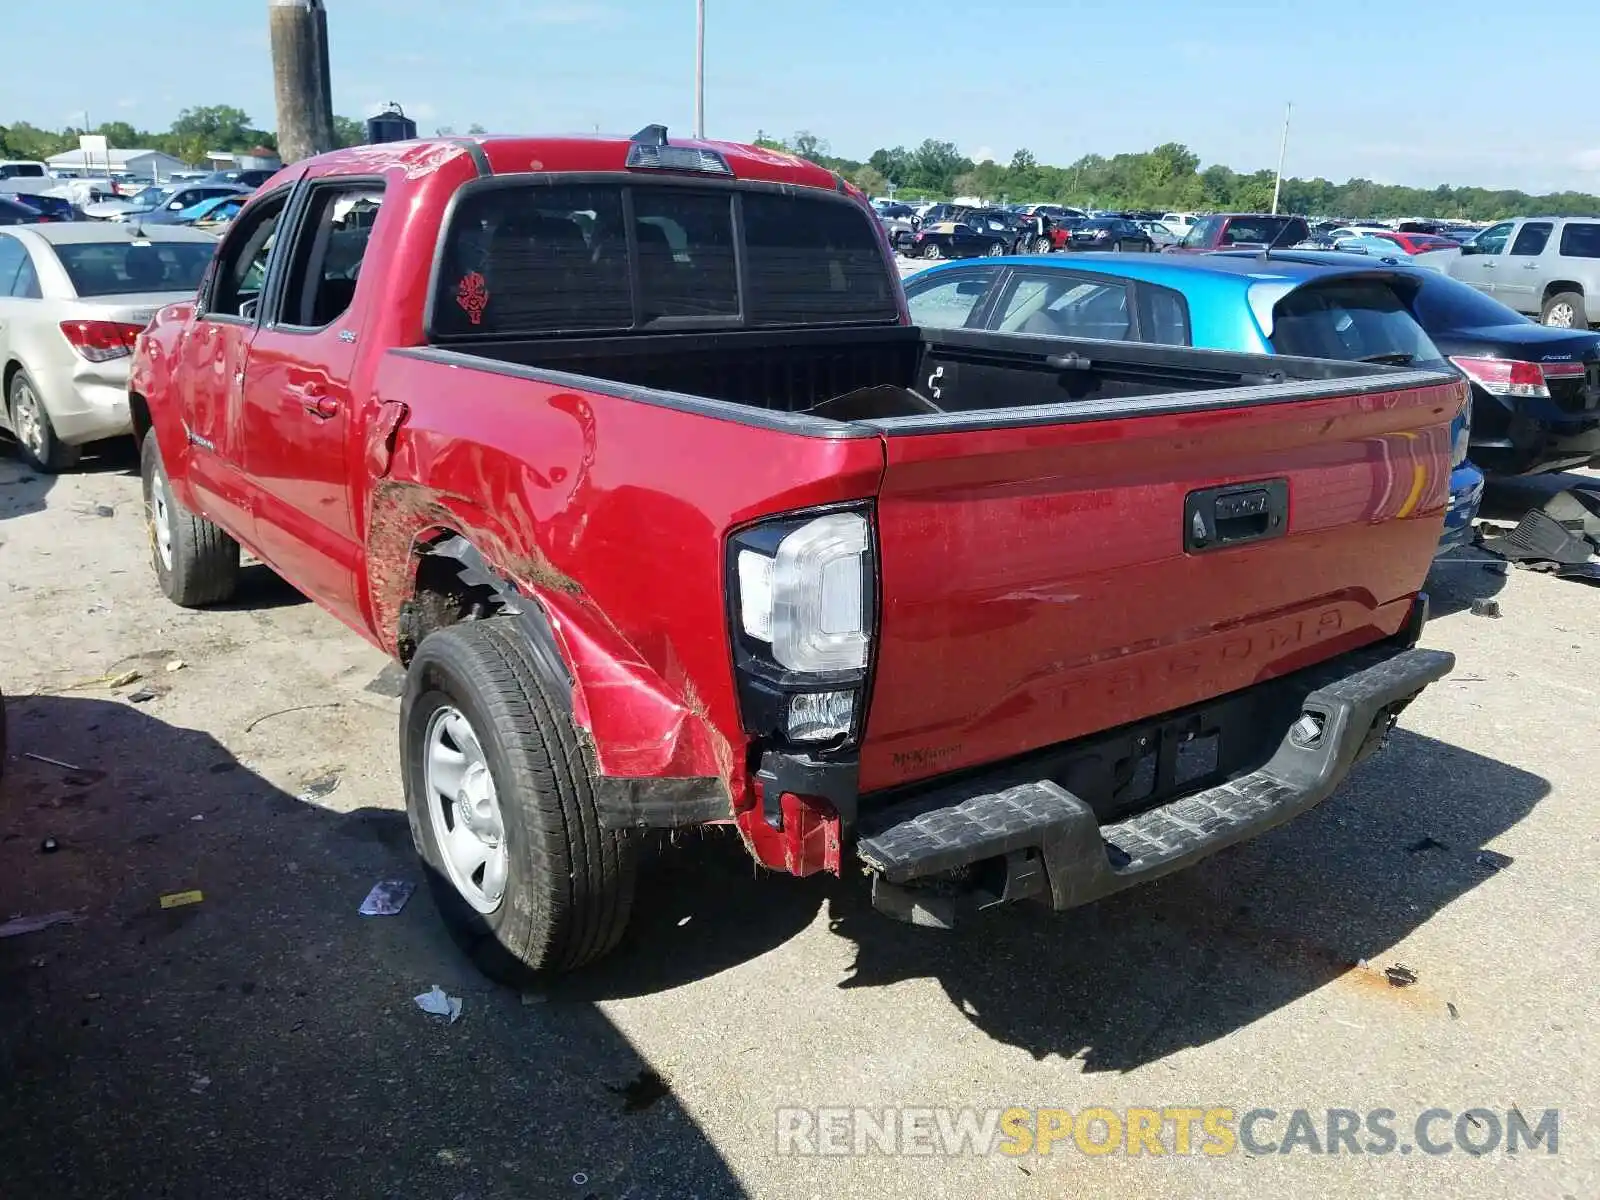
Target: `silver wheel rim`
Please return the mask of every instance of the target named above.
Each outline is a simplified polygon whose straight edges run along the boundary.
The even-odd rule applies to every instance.
[[[1574,325],[1575,313],[1573,308],[1570,304],[1563,303],[1552,306],[1547,314],[1545,322],[1547,326],[1562,328],[1570,328]]]
[[[170,507],[168,503],[164,475],[156,469],[152,476],[149,515],[152,537],[160,562],[169,573],[173,568],[173,551]]]
[[[15,398],[13,418],[16,432],[19,439],[37,459],[43,460],[45,453],[45,435],[44,420],[36,394],[27,380],[18,382]]]
[[[480,742],[471,724],[458,709],[446,705],[435,712],[429,720],[424,741],[424,789],[432,830],[450,880],[462,897],[478,912],[489,915],[503,903],[508,867],[504,825],[496,787]]]

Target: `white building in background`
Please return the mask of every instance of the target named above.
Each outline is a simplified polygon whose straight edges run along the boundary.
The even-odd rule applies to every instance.
[[[190,170],[189,166],[172,155],[150,149],[110,149],[105,155],[95,154],[87,155],[79,148],[50,157],[46,163],[54,175],[87,175],[124,174],[163,182],[175,173]]]

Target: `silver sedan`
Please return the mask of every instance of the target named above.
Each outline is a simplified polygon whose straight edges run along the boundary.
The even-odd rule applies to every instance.
[[[212,235],[181,227],[138,228],[132,225],[76,222],[8,227],[0,231],[0,398],[0,423],[15,435],[25,458],[38,470],[57,473],[75,465],[83,444],[131,432],[127,395],[128,366],[136,339],[162,305],[194,296],[217,242]]]

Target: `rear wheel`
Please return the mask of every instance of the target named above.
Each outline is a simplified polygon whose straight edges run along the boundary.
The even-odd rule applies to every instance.
[[[220,603],[231,597],[237,585],[240,566],[240,547],[219,526],[192,513],[176,499],[166,476],[154,430],[147,431],[141,446],[141,475],[153,565],[162,592],[175,603],[190,608]]]
[[[12,427],[24,457],[34,468],[46,473],[55,474],[69,469],[78,463],[81,452],[79,447],[62,443],[57,436],[43,402],[26,372],[18,371],[11,382],[8,399]]]
[[[938,260],[941,256],[941,250],[939,246],[933,242],[929,242],[922,248],[921,257],[930,260]]]
[[[1000,256],[1004,254],[1006,249],[1004,243],[999,241],[995,241],[990,243],[986,251],[986,256]]]
[[[626,834],[602,829],[577,729],[544,687],[520,632],[505,618],[462,623],[428,635],[410,664],[400,720],[404,788],[411,831],[439,908],[454,939],[488,977],[513,985],[582,966],[607,954],[623,936],[631,911],[636,871],[635,847]]]
[[[1050,252],[1052,248],[1052,244],[1049,238],[1044,236],[1035,238],[1032,244],[1032,249],[1035,254],[1045,254]]]
[[[1585,330],[1589,327],[1584,298],[1581,294],[1572,292],[1561,292],[1553,295],[1546,300],[1541,313],[1541,323],[1552,327]]]

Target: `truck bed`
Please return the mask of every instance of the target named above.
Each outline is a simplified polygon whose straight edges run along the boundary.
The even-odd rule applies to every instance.
[[[515,411],[522,379],[530,412],[569,389],[822,439],[879,438],[884,449],[875,500],[882,609],[860,775],[862,791],[899,787],[925,777],[995,762],[1235,691],[1393,636],[1406,620],[1438,539],[1447,498],[1451,423],[1463,393],[1451,376],[1390,366],[971,331],[891,327],[485,343],[396,352],[430,362],[429,388],[462,389],[461,368],[497,374],[504,412]]]
[[[602,380],[625,386],[638,399],[651,399],[637,390],[835,421],[904,424],[929,428],[975,424],[939,418],[1001,410],[1049,408],[1049,413],[1013,414],[1012,420],[1094,419],[1236,403],[1269,403],[1326,393],[1328,381],[1347,381],[1351,391],[1386,390],[1438,377],[1375,364],[1254,355],[1145,344],[1019,336],[1014,333],[898,327],[667,334],[623,337],[476,342],[406,352],[552,382],[559,376],[579,378],[587,388]]]

